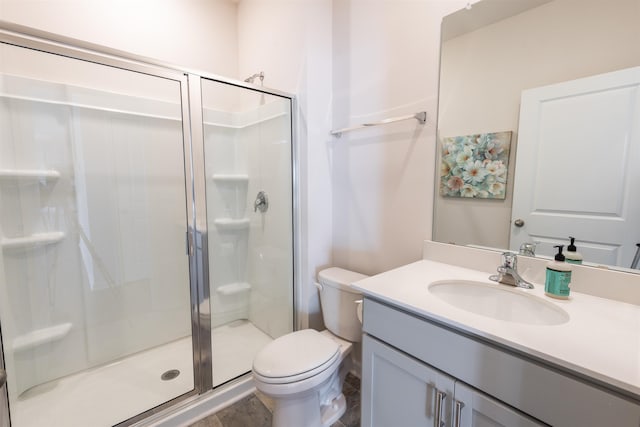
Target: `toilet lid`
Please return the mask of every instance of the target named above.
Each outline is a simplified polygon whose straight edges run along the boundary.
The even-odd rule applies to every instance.
[[[263,378],[272,380],[271,382],[289,382],[293,376],[298,381],[313,376],[330,366],[339,356],[339,344],[315,330],[307,329],[288,334],[276,339],[263,348],[256,356],[253,363],[253,370]]]
[[[355,272],[336,267],[332,267],[322,270],[318,274],[318,278],[321,284],[335,288],[348,293],[361,294],[360,292],[351,286],[351,283],[368,278],[369,276]]]

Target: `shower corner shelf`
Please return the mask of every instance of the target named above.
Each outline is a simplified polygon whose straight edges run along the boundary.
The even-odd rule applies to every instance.
[[[22,169],[0,169],[0,181],[50,181],[60,179],[60,172],[53,170]]]
[[[39,246],[53,244],[57,243],[63,240],[66,235],[62,232],[50,232],[46,233],[42,233],[34,234],[30,236],[13,238],[4,238],[0,239],[0,246],[4,249],[28,249]]]
[[[250,220],[247,218],[238,219],[226,218],[219,218],[214,220],[214,224],[218,229],[223,230],[240,230],[247,229],[250,224]]]
[[[237,282],[221,286],[217,288],[217,292],[222,295],[227,296],[233,295],[248,291],[251,289],[251,284],[244,282]]]
[[[18,336],[13,340],[13,349],[16,353],[32,349],[41,345],[61,340],[69,333],[72,327],[72,323],[61,323],[61,324],[36,330],[30,332],[26,334]]]
[[[245,174],[213,174],[212,179],[215,181],[229,183],[237,183],[241,184],[243,183],[247,183],[249,179],[249,176]]]

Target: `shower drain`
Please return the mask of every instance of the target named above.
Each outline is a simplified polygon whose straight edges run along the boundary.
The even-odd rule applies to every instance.
[[[180,371],[176,369],[172,369],[165,372],[161,375],[161,380],[166,381],[172,380],[179,376],[180,375]]]

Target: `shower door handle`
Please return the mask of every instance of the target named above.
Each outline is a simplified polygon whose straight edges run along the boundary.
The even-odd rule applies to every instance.
[[[1,388],[5,385],[7,377],[6,372],[4,369],[0,369],[0,388]]]

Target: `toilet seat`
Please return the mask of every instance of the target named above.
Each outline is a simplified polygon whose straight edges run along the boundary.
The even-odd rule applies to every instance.
[[[276,339],[265,347],[256,355],[253,365],[254,376],[264,383],[273,384],[288,384],[298,382],[313,377],[330,368],[340,359],[340,347],[335,341],[312,329],[307,329],[288,334]]]

